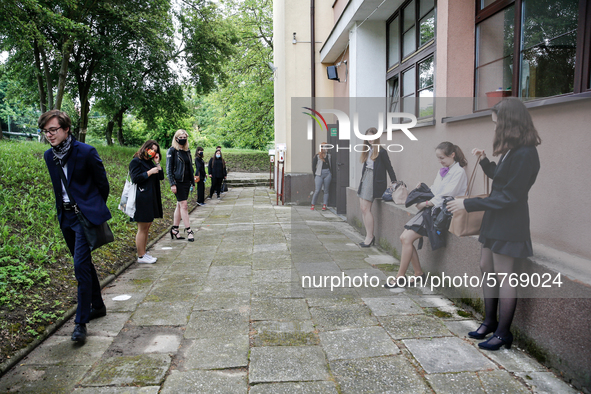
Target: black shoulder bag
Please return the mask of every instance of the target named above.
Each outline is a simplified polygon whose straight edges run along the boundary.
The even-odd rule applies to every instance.
[[[60,176],[72,205],[79,221],[83,228],[85,236],[90,247],[91,252],[99,247],[114,241],[114,236],[107,222],[106,221],[99,225],[95,225],[89,221],[79,209],[71,194],[67,185],[68,185],[63,169],[59,163],[55,163],[58,165]]]

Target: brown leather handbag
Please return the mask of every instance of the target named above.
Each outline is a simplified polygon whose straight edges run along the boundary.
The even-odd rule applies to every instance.
[[[468,212],[463,210],[454,213],[450,224],[449,231],[453,234],[459,237],[475,235],[479,235],[484,213],[484,211],[480,211]],[[468,183],[467,192],[467,196],[460,196],[455,198],[461,199],[478,197],[481,198],[487,198],[490,194],[489,178],[484,174],[483,180],[485,184],[486,194],[474,195],[471,193],[474,185],[477,170],[481,156],[479,156]]]

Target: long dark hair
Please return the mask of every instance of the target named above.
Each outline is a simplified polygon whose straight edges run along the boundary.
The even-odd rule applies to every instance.
[[[158,146],[157,147],[156,153],[160,155],[160,159],[162,157],[159,144],[154,140],[147,140],[141,147],[134,155],[133,157],[148,160],[150,159],[147,154],[147,150],[152,149],[153,144],[154,145]]]
[[[536,146],[541,144],[541,139],[533,124],[532,118],[524,104],[517,98],[508,98],[503,100],[493,107],[492,110],[497,116],[497,120],[493,145],[493,155],[497,156],[506,153],[510,150],[522,146]]]
[[[442,151],[446,157],[450,157],[455,152],[454,160],[459,163],[461,167],[465,167],[468,163],[466,158],[459,146],[453,144],[453,143],[445,141],[439,144],[436,148]]]

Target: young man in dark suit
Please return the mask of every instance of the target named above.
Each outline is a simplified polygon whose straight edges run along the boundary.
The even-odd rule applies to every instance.
[[[91,251],[82,227],[73,208],[73,201],[77,204],[79,209],[89,221],[96,225],[103,223],[111,218],[111,214],[105,203],[109,194],[109,184],[103,163],[94,147],[77,141],[70,132],[71,121],[67,113],[57,110],[51,110],[41,115],[37,125],[52,147],[45,152],[44,156],[53,186],[56,202],[57,215],[64,238],[73,257],[75,276],[78,282],[78,302],[74,329],[71,340],[84,344],[87,334],[86,323],[95,318],[106,316],[106,308],[101,296],[99,280],[91,258]],[[63,169],[71,196],[67,193],[62,181],[60,173]]]

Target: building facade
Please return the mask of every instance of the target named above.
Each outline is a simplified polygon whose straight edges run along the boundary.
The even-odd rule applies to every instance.
[[[590,230],[591,214],[583,200],[591,187],[584,177],[591,136],[591,4],[585,0],[320,0],[316,1],[276,0],[275,5],[275,64],[279,66],[275,89],[276,141],[287,143],[286,202],[306,204],[313,189],[311,159],[320,142],[327,141],[333,145],[346,142],[331,134],[332,124],[341,132],[342,122],[328,112],[333,108],[348,114],[353,129],[355,113],[359,112],[359,131],[378,126],[378,118],[388,125],[388,113],[409,113],[415,115],[418,123],[411,131],[418,140],[412,141],[399,130],[392,133],[392,140],[383,142],[403,147],[388,152],[397,177],[411,188],[420,181],[430,185],[439,166],[433,151],[440,142],[450,141],[461,147],[468,159],[468,173],[472,171],[477,160],[469,154],[474,147],[484,148],[491,157],[494,130],[490,108],[504,97],[520,97],[528,107],[542,140],[539,150],[541,170],[529,196],[532,238],[535,257],[520,263],[537,272],[561,273],[569,290],[559,297],[520,300],[514,325],[524,341],[544,357],[548,365],[560,369],[578,387],[591,387],[591,350],[581,332],[588,332],[591,321],[591,255]],[[480,275],[478,265],[480,246],[475,237],[460,238],[449,235],[446,250],[433,252],[427,247],[420,251],[422,264],[429,272]],[[376,237],[384,247],[400,250],[399,236],[405,223],[415,210],[377,200],[372,207],[376,219]],[[332,191],[345,191],[345,209],[339,209],[352,224],[359,223],[360,213],[357,191],[361,176],[360,152],[344,150],[347,159],[334,160],[344,174]],[[311,97],[311,52],[293,44],[292,34],[310,41],[299,29],[309,32],[312,18],[317,26],[315,41],[315,99]],[[327,126],[313,122],[313,138],[304,138],[310,122],[302,107],[316,110],[326,118]],[[339,80],[328,80],[327,67],[337,71]],[[364,143],[352,132],[348,147]],[[483,181],[478,182],[474,193],[483,192]],[[475,289],[468,297],[480,297],[481,289]]]

